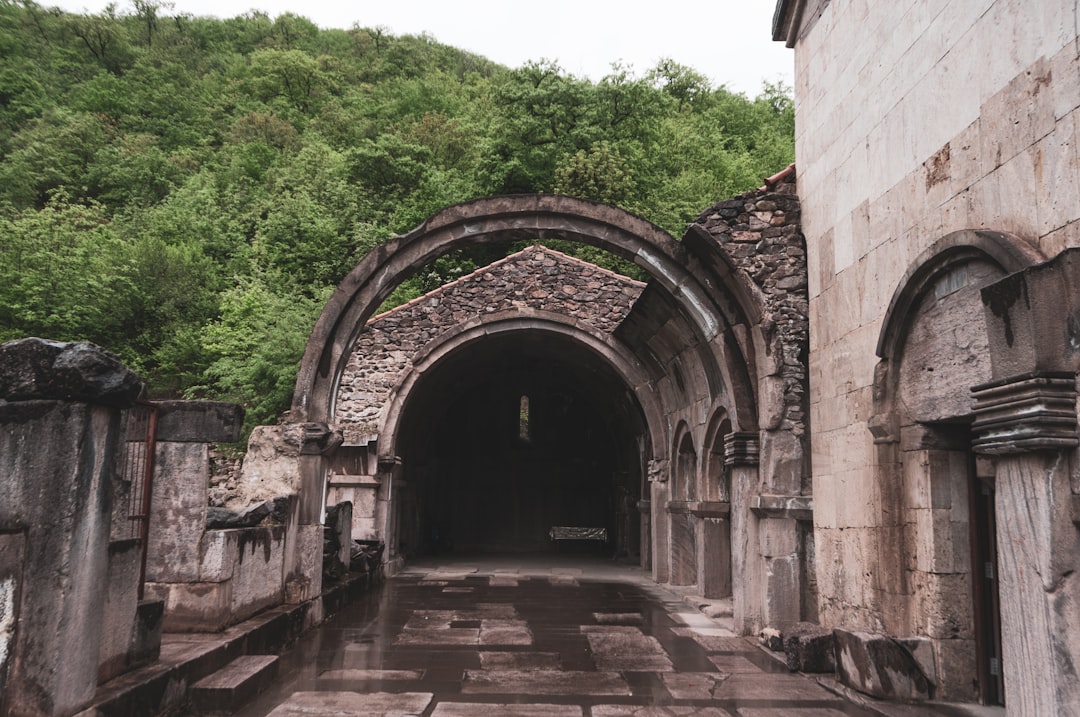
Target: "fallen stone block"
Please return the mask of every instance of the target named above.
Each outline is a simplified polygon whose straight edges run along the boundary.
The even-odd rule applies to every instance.
[[[783,635],[784,650],[788,668],[792,671],[812,673],[835,673],[834,645],[835,640],[832,630],[813,623],[799,622],[787,629]]]
[[[883,699],[902,701],[915,701],[931,699],[933,685],[911,653],[898,640],[877,634],[834,629],[836,669],[841,683],[860,692]]]

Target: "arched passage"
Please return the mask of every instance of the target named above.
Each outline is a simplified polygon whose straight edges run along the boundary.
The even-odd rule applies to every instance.
[[[651,565],[657,580],[668,581],[675,549],[689,551],[682,580],[700,583],[708,572],[696,564],[705,557],[698,522],[721,523],[730,512],[752,526],[752,494],[744,490],[729,506],[701,492],[704,438],[712,410],[724,406],[727,433],[753,437],[758,431],[757,381],[778,373],[774,334],[764,334],[761,291],[710,234],[691,231],[679,243],[655,226],[612,206],[547,195],[485,199],[445,209],[408,234],[372,251],[340,285],[316,325],[302,360],[290,420],[313,430],[335,422],[339,387],[355,397],[356,385],[341,381],[358,345],[368,345],[367,319],[404,278],[446,253],[481,243],[554,239],[588,243],[633,261],[649,275],[648,285],[637,285],[631,307],[597,335],[569,303],[562,318],[544,315],[545,306],[506,298],[517,293],[513,283],[502,283],[497,306],[469,306],[458,326],[440,326],[410,349],[401,380],[377,421],[354,433],[332,459],[334,468],[367,465],[368,474],[336,480],[334,500],[346,499],[337,488],[347,482],[376,495],[371,524],[381,526],[374,538],[387,541],[392,564],[404,553],[457,548],[535,549],[553,525],[565,521],[607,528],[616,549],[632,554],[640,533],[643,565]],[[317,524],[329,459],[314,454],[301,460],[300,524]],[[681,506],[690,531],[671,546],[668,481],[677,468],[683,471]],[[745,485],[756,486],[756,451],[738,451]],[[731,565],[759,570],[757,540],[748,540],[742,561]],[[672,429],[685,424],[692,449],[681,456]],[[742,607],[763,601],[757,582],[749,581]],[[583,487],[576,505],[559,486],[563,480]],[[578,415],[551,421],[570,406],[582,407]],[[534,509],[525,517],[517,509],[524,504]]]
[[[414,356],[413,368],[392,391],[380,438],[380,453],[384,462],[400,461],[405,490],[400,496],[396,530],[389,532],[392,553],[417,554],[452,550],[548,550],[550,527],[568,525],[604,528],[609,536],[605,547],[628,558],[640,555],[640,524],[634,507],[643,495],[643,467],[656,449],[656,436],[663,436],[661,408],[649,387],[646,369],[614,338],[557,314],[533,311],[497,314],[456,327]]]
[[[641,495],[643,456],[647,433],[640,407],[622,377],[593,350],[564,334],[521,327],[517,331],[496,332],[464,344],[442,357],[413,382],[401,404],[400,421],[394,432],[394,449],[402,459],[403,492],[399,493],[398,548],[403,555],[455,552],[552,550],[551,527],[603,528],[609,539],[569,545],[607,552],[620,550],[637,555],[636,524],[625,514]]]

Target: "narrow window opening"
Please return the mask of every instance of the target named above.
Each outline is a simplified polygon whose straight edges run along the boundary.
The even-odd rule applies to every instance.
[[[529,397],[526,395],[521,395],[519,403],[519,438],[522,442],[531,443],[530,413],[529,406]]]

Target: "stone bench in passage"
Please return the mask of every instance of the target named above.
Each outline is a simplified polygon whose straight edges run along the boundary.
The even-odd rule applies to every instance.
[[[553,526],[549,532],[549,536],[552,541],[567,540],[591,540],[607,542],[607,532],[606,528],[588,527],[558,526]]]

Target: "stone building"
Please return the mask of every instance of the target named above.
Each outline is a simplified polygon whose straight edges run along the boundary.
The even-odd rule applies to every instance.
[[[821,623],[905,640],[920,657],[938,699],[1006,704],[1010,715],[1080,715],[1080,531],[1080,474],[1076,413],[1078,247],[1080,243],[1080,115],[1079,10],[1072,0],[931,2],[918,0],[883,3],[779,0],[774,19],[773,36],[795,49],[798,187],[807,246],[811,329],[809,358],[815,546]]]
[[[354,533],[386,542],[388,571],[412,555],[453,550],[551,550],[553,541],[582,528],[624,557],[642,562],[660,582],[695,587],[703,596],[732,599],[735,621],[745,633],[817,617],[806,421],[807,310],[805,260],[792,167],[756,191],[712,207],[677,241],[652,224],[610,206],[555,195],[483,199],[443,210],[415,230],[369,255],[343,282],[316,325],[302,364],[290,420],[316,433],[341,432],[340,445],[301,457],[301,522],[317,527],[323,502],[352,501]],[[588,243],[638,264],[649,280],[638,282],[541,247],[529,248],[369,321],[396,284],[415,269],[451,251],[474,244],[549,239]]]

